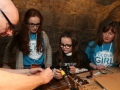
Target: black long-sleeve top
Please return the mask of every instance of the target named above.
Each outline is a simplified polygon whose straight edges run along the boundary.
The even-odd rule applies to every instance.
[[[88,58],[86,54],[82,51],[81,50],[82,62],[79,63],[82,63],[81,69],[82,68],[90,69],[90,65],[89,67],[90,60],[88,60]],[[74,65],[75,67],[79,68],[81,68],[79,66],[77,67],[76,64],[78,62],[71,63],[72,59],[72,56],[65,56],[64,59],[64,63],[63,61],[64,65],[62,66],[70,66]],[[56,63],[58,62],[56,61],[59,54],[58,50],[53,56],[52,64],[51,68],[54,69],[52,68],[57,68],[58,69],[62,67],[58,66],[60,65]]]

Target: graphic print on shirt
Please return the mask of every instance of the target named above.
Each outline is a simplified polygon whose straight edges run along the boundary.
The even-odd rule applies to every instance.
[[[41,57],[43,53],[41,52],[37,52],[36,49],[36,40],[32,39],[34,40],[30,40],[29,46],[30,48],[30,54],[28,56],[32,59],[37,60]]]
[[[76,63],[64,63],[63,66],[76,66]]]
[[[108,67],[112,66],[113,60],[113,56],[112,52],[111,52],[104,50],[102,51],[97,52],[94,58],[95,61],[97,65],[105,65],[103,66]]]

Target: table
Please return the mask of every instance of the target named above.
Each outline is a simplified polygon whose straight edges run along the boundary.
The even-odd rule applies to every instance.
[[[119,73],[120,72],[120,68],[116,67],[110,67],[112,68],[107,68],[107,74],[101,74],[101,73],[98,75],[97,76],[93,75],[93,77],[92,78],[88,80],[89,84],[90,85],[84,85],[84,88],[82,89],[79,87],[79,90],[102,90],[104,89],[99,85],[97,85],[99,84],[95,82],[95,78],[101,77],[102,76],[111,75],[117,73]],[[89,72],[85,72],[87,73],[78,74],[78,76],[84,79],[87,77],[85,76],[89,74]],[[95,74],[99,72],[99,70],[95,70],[94,69],[93,74]]]
[[[88,84],[82,85],[82,87],[80,86],[78,86],[79,90],[103,90],[103,88],[95,82],[95,78],[100,77],[105,75],[109,75],[120,72],[120,68],[116,67],[110,67],[112,68],[107,68],[106,72],[108,73],[104,74],[101,74],[101,73],[98,75],[97,76],[93,75],[94,76],[90,79],[87,79],[87,81],[90,83]],[[69,88],[67,84],[64,79],[59,80],[55,79],[54,78],[51,82],[45,85],[44,86],[44,90],[69,90]],[[86,75],[87,76],[90,75],[90,72],[84,72],[86,73],[81,73],[76,75],[79,76],[81,79],[86,80]],[[99,72],[99,70],[93,70],[93,74],[95,74]],[[72,80],[70,81],[73,86],[74,84],[74,83]]]

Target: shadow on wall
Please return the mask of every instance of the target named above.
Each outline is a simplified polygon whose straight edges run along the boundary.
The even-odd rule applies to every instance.
[[[106,6],[111,4],[115,2],[116,1],[118,0],[95,0],[96,2],[97,3],[101,5]]]

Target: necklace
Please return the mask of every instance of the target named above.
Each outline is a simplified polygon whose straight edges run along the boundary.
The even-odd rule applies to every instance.
[[[110,52],[112,45],[112,43],[111,43],[109,48],[109,52]],[[102,47],[102,52],[104,48],[103,49],[103,44]]]

